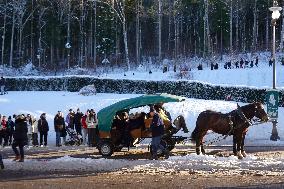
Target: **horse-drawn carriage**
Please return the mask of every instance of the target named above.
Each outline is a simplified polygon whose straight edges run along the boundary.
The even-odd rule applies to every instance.
[[[142,112],[135,114],[137,115],[126,117],[131,109],[152,105],[159,105],[157,109],[164,123],[164,134],[162,138],[161,144],[168,148],[169,151],[173,149],[176,143],[183,141],[186,137],[178,136],[173,136],[182,128],[184,132],[188,132],[185,122],[184,117],[181,115],[176,118],[172,124],[169,114],[163,109],[161,104],[165,103],[174,102],[181,102],[185,100],[185,98],[173,95],[165,94],[158,94],[154,95],[145,95],[120,101],[114,104],[104,108],[98,112],[98,123],[99,137],[100,139],[97,147],[101,155],[106,156],[110,156],[116,151],[120,151],[124,147],[128,147],[133,145],[133,141],[139,142],[144,139],[152,137],[150,126],[152,118],[147,116],[147,113]]]

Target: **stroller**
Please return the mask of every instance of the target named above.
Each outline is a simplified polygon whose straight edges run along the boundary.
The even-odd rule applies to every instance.
[[[68,126],[66,128],[66,132],[68,133],[69,137],[65,143],[65,145],[72,145],[70,146],[76,145],[78,146],[82,144],[83,140],[83,139],[81,135],[76,133],[76,131],[75,131],[71,128]]]

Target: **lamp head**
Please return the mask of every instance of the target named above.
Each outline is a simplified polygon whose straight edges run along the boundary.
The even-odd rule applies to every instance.
[[[276,11],[273,11],[272,14],[272,19],[279,19],[280,15],[280,13],[277,9]]]
[[[279,19],[280,15],[280,10],[281,12],[282,8],[278,6],[278,2],[275,0],[273,2],[273,7],[270,7],[269,10],[272,11],[272,19],[276,20]]]

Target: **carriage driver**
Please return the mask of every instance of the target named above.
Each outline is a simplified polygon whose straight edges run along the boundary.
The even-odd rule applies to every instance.
[[[152,132],[152,159],[158,160],[157,152],[159,149],[162,150],[163,154],[164,154],[166,159],[169,157],[169,152],[165,147],[161,145],[161,138],[164,133],[164,126],[163,121],[159,115],[152,106],[151,108],[150,106],[150,113],[149,113],[152,118],[153,118],[152,122],[150,126],[150,128]]]

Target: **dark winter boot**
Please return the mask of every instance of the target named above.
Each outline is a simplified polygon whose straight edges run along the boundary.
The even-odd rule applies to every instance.
[[[4,165],[2,159],[0,162],[0,168],[3,169],[4,169]]]
[[[164,151],[165,160],[166,159],[170,158],[169,157],[169,152],[166,148]]]
[[[13,161],[17,161],[21,159],[20,156],[21,155],[16,155],[16,156],[13,160]]]
[[[151,159],[152,160],[158,160],[158,158],[157,154],[152,154]]]
[[[20,158],[18,162],[24,162],[24,158]]]

